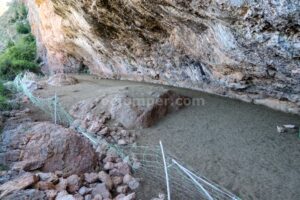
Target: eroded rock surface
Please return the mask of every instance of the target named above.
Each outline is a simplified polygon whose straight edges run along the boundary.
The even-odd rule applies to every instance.
[[[191,88],[240,99],[270,106],[274,108],[289,112],[299,113],[300,97],[300,41],[299,37],[300,17],[300,8],[299,1],[282,0],[278,1],[252,0],[214,0],[210,1],[198,0],[158,0],[149,1],[133,0],[123,1],[119,0],[111,1],[104,0],[98,1],[87,0],[83,1],[47,0],[41,1],[27,0],[30,12],[30,19],[33,31],[37,38],[40,56],[45,62],[49,72],[75,72],[87,66],[91,73],[107,78],[137,80]],[[273,104],[267,104],[271,100]]]
[[[94,170],[98,164],[96,154],[89,142],[74,132],[70,130],[48,122],[25,122],[13,129],[4,129],[2,136],[2,152],[0,156],[1,162],[2,164],[11,166],[15,169],[19,170],[32,171],[38,169],[45,172],[53,172],[58,170],[62,171],[64,175],[79,174]]]

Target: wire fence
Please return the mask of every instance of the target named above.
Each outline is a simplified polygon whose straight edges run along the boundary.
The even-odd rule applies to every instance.
[[[163,144],[160,142],[158,146],[145,146],[131,145],[123,146],[109,143],[103,138],[99,139],[94,137],[85,130],[78,126],[74,128],[85,137],[90,140],[93,145],[106,145],[110,151],[114,151],[116,153],[125,161],[131,165],[135,176],[141,178],[143,184],[137,194],[140,199],[149,199],[163,192],[168,200],[198,200],[202,199],[213,200],[239,200],[238,197],[230,192],[205,178],[205,177],[197,175],[194,171],[187,168],[176,159],[177,158],[163,148]],[[60,103],[56,94],[50,98],[42,98],[34,96],[33,91],[27,86],[33,83],[29,75],[26,73],[16,77],[14,84],[18,91],[27,96],[33,104],[42,110],[52,118],[54,123],[60,124],[66,126],[71,126],[75,120],[71,116],[63,107]]]

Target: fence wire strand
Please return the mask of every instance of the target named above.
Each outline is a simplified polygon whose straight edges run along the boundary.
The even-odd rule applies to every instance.
[[[172,197],[172,200],[198,200],[202,199],[215,200],[239,200],[239,198],[230,192],[205,178],[205,177],[196,175],[196,173],[184,167],[174,156],[169,153],[162,153],[161,146],[141,146],[133,145],[121,146],[109,143],[104,139],[99,140],[88,133],[80,127],[76,127],[76,130],[89,140],[95,145],[106,145],[130,164],[132,164],[135,176],[140,177],[142,181],[142,190],[148,186],[152,193],[147,195],[148,199],[158,195],[161,191]],[[50,98],[42,98],[34,96],[33,92],[29,89],[28,84],[31,81],[26,72],[25,73],[16,77],[14,84],[18,91],[22,93],[29,98],[32,103],[51,117],[55,123],[70,127],[73,124],[74,120],[71,116],[63,107],[60,103],[56,94]],[[135,167],[133,164],[137,158],[141,166]],[[153,185],[157,186],[154,189]],[[145,195],[144,193],[139,196]]]

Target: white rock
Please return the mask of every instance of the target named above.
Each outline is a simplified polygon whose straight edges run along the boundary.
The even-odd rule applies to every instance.
[[[104,166],[105,171],[106,170],[110,170],[114,168],[114,163],[110,162],[107,162]]]
[[[113,183],[111,178],[106,172],[102,171],[101,172],[100,171],[98,175],[99,179],[103,182],[101,183],[105,183],[106,186],[110,191],[113,187]]]
[[[92,191],[92,196],[95,196],[99,194],[104,198],[111,198],[111,194],[104,183],[100,183],[102,184],[97,184],[95,188]]]
[[[92,199],[95,200],[103,200],[103,197],[99,194],[98,194]]]
[[[84,196],[85,195],[91,192],[93,190],[90,188],[88,188],[84,186],[79,189],[79,194]]]
[[[136,179],[131,180],[128,184],[128,185],[131,190],[135,190],[138,189],[140,184],[138,180]]]
[[[84,180],[88,183],[95,183],[98,179],[99,181],[98,174],[97,173],[85,173],[84,176]]]
[[[126,196],[123,194],[118,195],[115,199],[118,200],[134,200],[136,198],[136,194],[134,193],[132,193]]]
[[[119,141],[118,139],[118,145],[125,145],[129,143],[124,140],[124,139],[120,139]]]
[[[278,133],[282,133],[286,132],[285,128],[281,126],[277,126],[277,131]]]
[[[289,125],[291,124],[287,125],[283,125],[284,128],[289,129],[295,129],[297,127],[294,125]]]
[[[116,193],[122,194],[126,194],[128,190],[128,186],[126,185],[120,185],[122,186],[118,186],[116,190],[118,192]]]
[[[58,193],[55,199],[56,200],[77,200],[71,195],[69,195],[66,191],[62,191]]]

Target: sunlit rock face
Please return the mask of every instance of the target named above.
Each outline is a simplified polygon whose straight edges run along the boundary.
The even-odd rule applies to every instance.
[[[27,0],[30,12],[30,19],[34,32],[37,37],[41,57],[45,63],[45,70],[52,73],[61,71],[68,72],[75,72],[86,65],[93,74],[107,78],[143,81],[190,88],[266,105],[277,109],[300,114],[300,8],[299,1],[277,0],[146,0]]]

